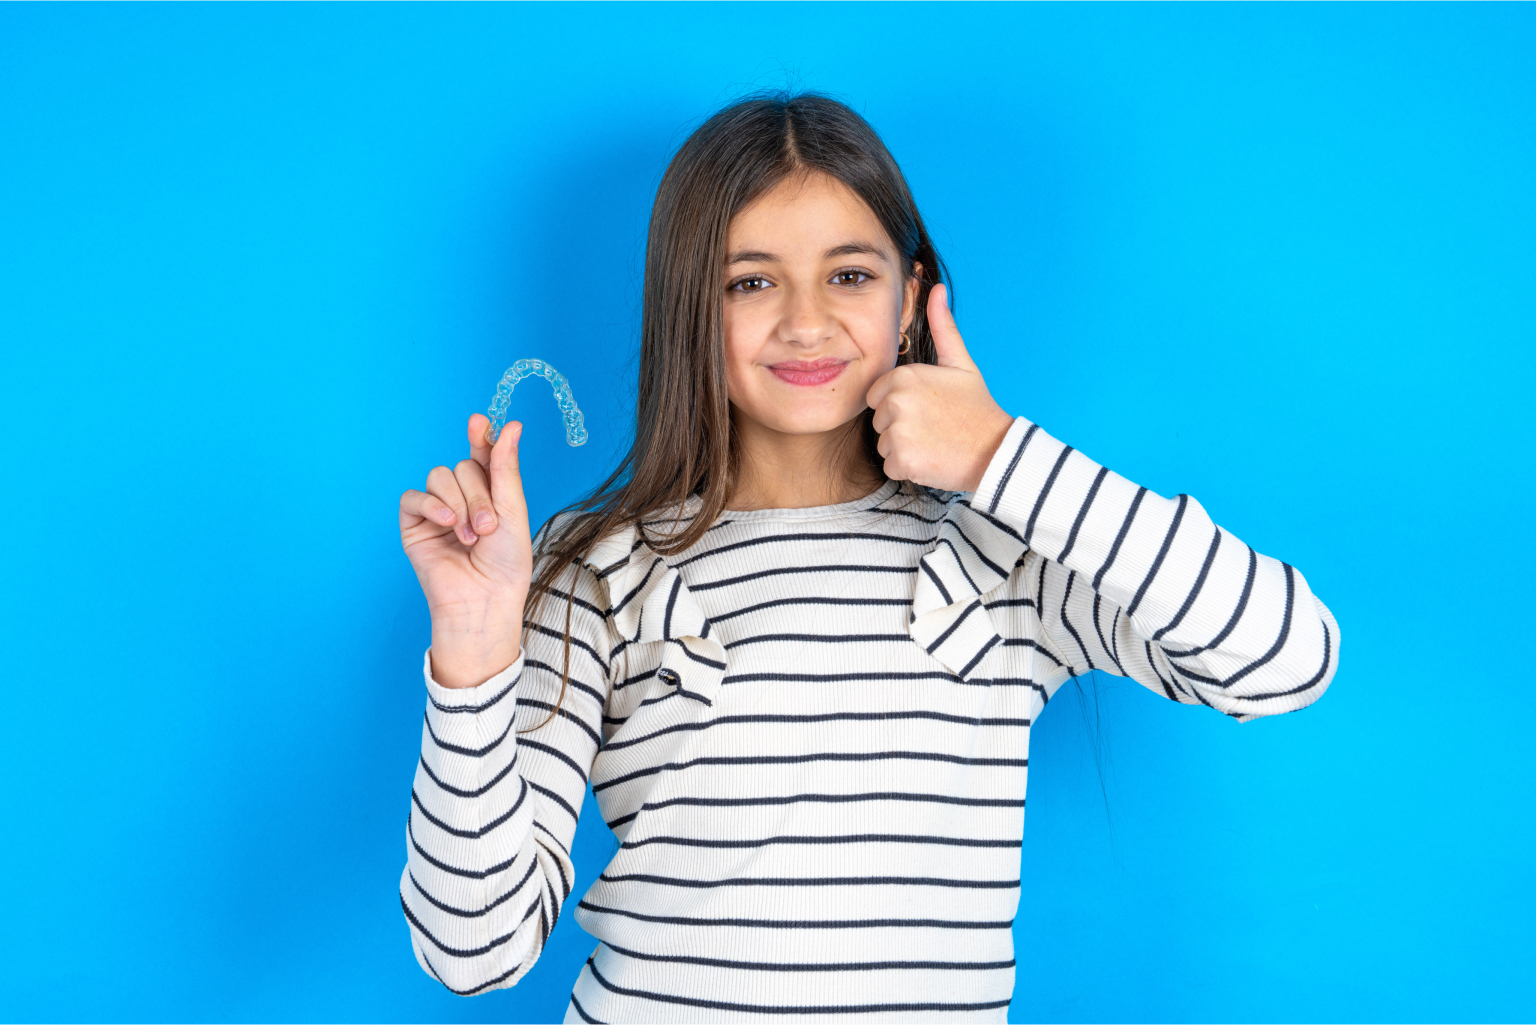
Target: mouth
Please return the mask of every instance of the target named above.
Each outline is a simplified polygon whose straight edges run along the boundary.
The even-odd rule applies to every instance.
[[[848,361],[831,358],[823,358],[812,361],[789,360],[773,364],[767,367],[779,379],[792,385],[809,387],[821,385],[831,381],[840,375],[847,365]]]

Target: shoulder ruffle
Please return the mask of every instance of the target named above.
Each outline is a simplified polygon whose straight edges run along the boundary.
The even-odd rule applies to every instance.
[[[639,699],[616,732],[609,736],[596,756],[592,776],[606,780],[593,788],[604,818],[621,840],[628,836],[643,803],[662,778],[654,769],[680,760],[714,710],[727,665],[724,647],[711,636],[711,624],[675,569],[645,545],[634,527],[627,528],[594,546],[585,563],[606,585],[609,597],[606,611],[619,649],[661,641],[659,662],[652,676],[631,700]]]
[[[951,500],[933,547],[920,561],[909,628],[912,638],[961,679],[970,680],[989,652],[1002,641],[984,605],[985,595],[1003,585],[1029,548],[1021,535],[999,519],[971,506],[964,496]]]
[[[589,553],[585,564],[606,584],[609,596],[608,616],[618,637],[627,644],[668,641],[657,676],[674,688],[672,696],[711,707],[723,679],[726,663],[724,648],[710,636],[710,623],[678,572],[646,546],[633,525],[597,543]]]

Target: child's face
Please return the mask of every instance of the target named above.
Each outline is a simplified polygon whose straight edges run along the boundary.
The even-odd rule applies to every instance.
[[[799,435],[824,433],[847,423],[866,409],[865,396],[873,382],[896,365],[899,334],[910,323],[918,286],[917,277],[904,277],[898,252],[871,209],[842,183],[822,174],[791,177],[739,213],[729,225],[724,306],[724,340],[729,396],[737,415],[774,432]]]

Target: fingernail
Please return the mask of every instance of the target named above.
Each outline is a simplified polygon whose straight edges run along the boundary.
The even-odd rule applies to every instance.
[[[483,512],[477,516],[474,522],[475,529],[481,532],[489,532],[494,525],[493,517],[488,513]]]
[[[448,524],[452,524],[455,518],[454,514],[452,510],[444,509],[438,514],[443,523]]]
[[[477,540],[478,536],[474,531],[466,527],[463,533],[465,543],[469,544],[473,543]]]

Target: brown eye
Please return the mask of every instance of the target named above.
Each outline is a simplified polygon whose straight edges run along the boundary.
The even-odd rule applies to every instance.
[[[760,291],[769,286],[766,280],[760,277],[747,277],[734,282],[731,287],[734,290],[749,293]]]
[[[856,285],[861,284],[868,279],[869,275],[863,272],[854,270],[839,271],[834,275],[833,282],[840,285]]]

